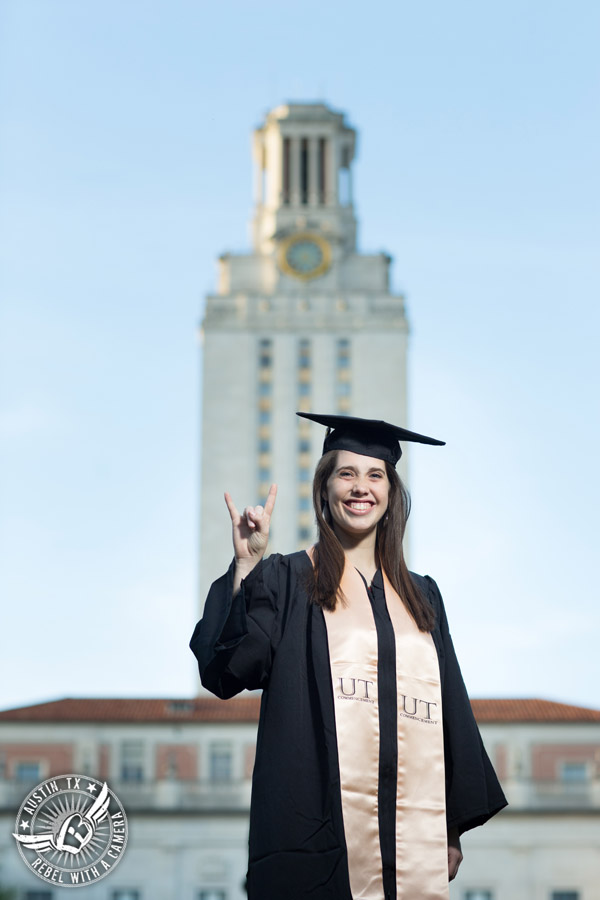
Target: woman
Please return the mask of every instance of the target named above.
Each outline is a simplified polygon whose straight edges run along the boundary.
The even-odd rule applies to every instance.
[[[375,420],[299,414],[328,426],[323,455],[314,477],[313,498],[318,527],[318,542],[310,551],[264,558],[277,489],[272,485],[265,507],[247,507],[241,516],[229,494],[224,495],[232,521],[235,558],[227,574],[213,584],[191,642],[205,687],[224,699],[244,689],[263,688],[251,803],[248,893],[252,900],[443,900],[461,861],[459,834],[484,822],[507,804],[482,744],[456,659],[439,590],[432,579],[408,573],[402,554],[402,540],[409,509],[408,497],[394,468],[401,454],[399,439],[439,445],[443,443]]]

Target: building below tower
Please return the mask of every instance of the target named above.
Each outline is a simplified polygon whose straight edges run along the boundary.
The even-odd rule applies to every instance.
[[[44,779],[72,772],[105,780],[123,804],[129,821],[129,841],[119,866],[99,883],[84,886],[88,900],[243,900],[247,860],[248,814],[260,697],[249,695],[224,701],[213,698],[142,699],[66,699],[0,712],[0,889],[14,888],[17,900],[64,900],[69,891],[41,882],[20,859],[13,836],[17,813],[26,794]],[[451,890],[451,900],[599,900],[598,855],[600,844],[600,711],[541,700],[480,700],[471,702],[487,750],[511,805],[488,823],[463,837],[464,862]]]

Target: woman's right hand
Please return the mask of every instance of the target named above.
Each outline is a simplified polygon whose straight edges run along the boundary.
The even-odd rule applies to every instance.
[[[274,507],[277,491],[277,486],[272,484],[269,491],[265,506],[246,507],[240,515],[230,495],[225,493],[225,500],[231,517],[234,552],[237,564],[240,568],[250,570],[262,559],[267,547],[271,515]]]

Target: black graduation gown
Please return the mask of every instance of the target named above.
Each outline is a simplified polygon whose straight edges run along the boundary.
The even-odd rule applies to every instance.
[[[202,619],[197,625],[189,645],[197,658],[203,685],[221,698],[230,698],[244,689],[263,689],[253,778],[250,817],[248,892],[250,900],[297,900],[352,900],[343,823],[333,695],[326,626],[322,610],[308,601],[307,582],[312,576],[312,564],[305,551],[287,555],[274,554],[261,562],[242,583],[241,590],[232,601],[234,565],[210,589]],[[436,625],[432,635],[440,662],[446,786],[447,827],[457,827],[460,833],[484,823],[507,804],[482,743],[452,644],[441,594],[432,578],[411,575],[436,612]]]

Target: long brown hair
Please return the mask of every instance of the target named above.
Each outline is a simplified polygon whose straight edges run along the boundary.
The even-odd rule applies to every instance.
[[[387,512],[377,524],[376,545],[376,554],[378,562],[421,631],[431,631],[435,621],[434,612],[412,581],[404,559],[402,544],[410,509],[410,496],[393,466],[385,461],[386,470],[390,486]],[[334,610],[338,601],[339,591],[345,560],[343,549],[333,530],[331,516],[326,499],[328,481],[335,467],[338,450],[333,450],[324,454],[317,466],[313,483],[313,502],[318,526],[318,541],[314,549],[314,581],[311,585],[311,601],[328,610]]]

